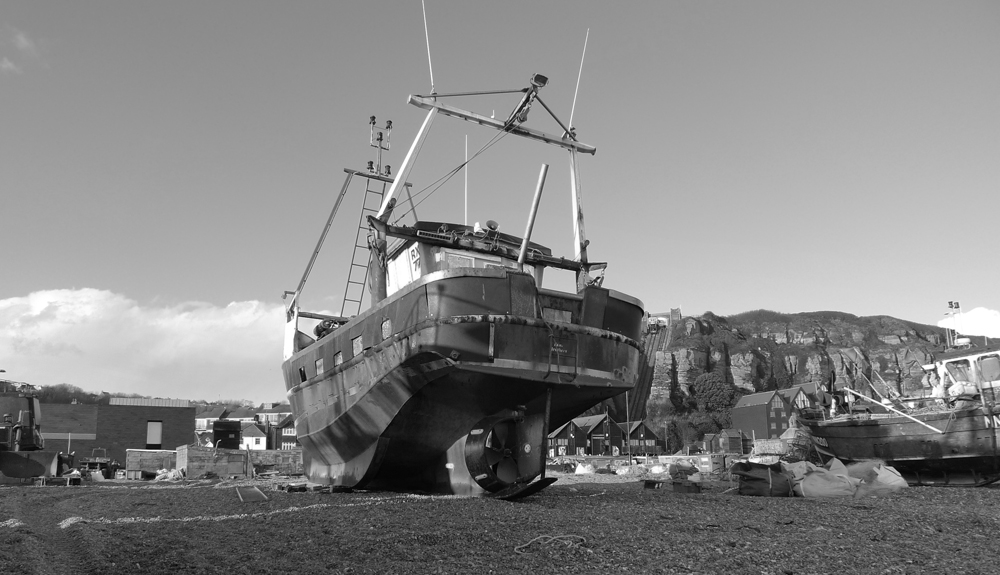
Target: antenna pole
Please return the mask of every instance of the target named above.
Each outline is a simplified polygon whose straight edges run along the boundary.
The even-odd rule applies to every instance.
[[[429,42],[429,35],[427,22],[425,2],[422,0],[422,6],[425,29],[425,40],[427,48],[431,89],[432,94],[436,93],[433,76],[433,72]]]
[[[464,196],[465,204],[464,225],[468,225],[468,137],[466,134],[465,139],[465,150],[464,177],[465,181],[464,183],[465,191]]]
[[[582,75],[582,70],[586,51],[587,43],[589,39],[589,29],[588,27],[585,39],[585,43],[582,56],[581,57],[581,63],[578,75],[578,79],[576,85],[572,107],[568,125],[570,130],[573,128],[573,116],[574,116],[580,82]]]

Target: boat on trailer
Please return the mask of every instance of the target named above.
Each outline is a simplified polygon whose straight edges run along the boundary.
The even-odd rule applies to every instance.
[[[377,164],[366,171],[350,169],[302,279],[287,303],[283,374],[303,455],[304,471],[309,481],[345,488],[474,495],[516,498],[538,491],[555,480],[545,477],[546,435],[598,403],[633,388],[639,373],[644,312],[641,301],[603,286],[605,264],[589,262],[581,208],[578,156],[596,152],[561,123],[537,95],[548,79],[536,73],[527,88],[502,92],[522,95],[506,121],[447,105],[448,95],[410,96],[409,103],[429,112],[394,178],[380,166],[384,130],[372,121],[372,143],[379,151]],[[486,227],[427,221],[404,225],[392,219],[397,200],[410,198],[408,175],[436,116],[445,115],[565,149],[570,157],[575,252],[573,258],[557,257],[530,238],[547,167],[543,164],[524,237],[505,234],[491,220]],[[387,189],[359,232],[340,316],[300,310],[300,295],[352,180],[365,180],[367,189]],[[560,137],[525,126],[527,110],[538,101],[564,129]],[[541,287],[546,270],[563,270],[576,274],[574,293]],[[352,286],[368,290],[370,307],[362,311],[361,296],[351,294]],[[344,313],[349,304],[359,308],[355,316]]]
[[[1000,385],[1000,346],[971,347],[967,344],[963,349],[951,349],[938,355],[933,363],[924,366],[926,383],[923,396],[885,398],[868,412],[856,410],[827,419],[814,418],[802,420],[810,429],[818,453],[835,457],[847,463],[880,460],[897,469],[913,485],[930,485],[985,486],[1000,480],[1000,454],[997,449],[1000,424],[1000,409],[997,405],[997,389]],[[861,399],[859,393],[847,391]]]

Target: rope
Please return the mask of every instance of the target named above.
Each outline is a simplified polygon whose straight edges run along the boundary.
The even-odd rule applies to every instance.
[[[582,546],[586,542],[586,538],[578,535],[563,535],[555,536],[544,535],[536,537],[527,543],[515,547],[514,551],[519,554],[524,554],[523,550],[538,541],[542,547],[557,542],[564,544],[567,548],[577,548],[584,549],[589,552],[593,552],[590,549]]]

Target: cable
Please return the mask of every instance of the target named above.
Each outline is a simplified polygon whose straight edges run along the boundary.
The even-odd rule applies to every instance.
[[[419,191],[413,194],[414,199],[424,194],[426,194],[423,198],[418,201],[413,201],[412,206],[407,210],[400,213],[393,221],[393,225],[398,224],[402,218],[415,210],[415,208],[425,201],[467,165],[488,149],[497,143],[510,132],[507,131],[499,132],[485,144],[470,158],[462,162],[455,168]]]

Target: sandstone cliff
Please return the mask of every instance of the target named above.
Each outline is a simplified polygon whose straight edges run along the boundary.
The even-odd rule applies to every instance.
[[[760,310],[722,318],[709,313],[699,317],[686,317],[670,327],[672,333],[668,345],[648,352],[655,355],[653,376],[647,401],[657,402],[668,398],[672,384],[686,394],[688,386],[701,374],[714,371],[724,373],[727,380],[749,393],[778,389],[805,383],[827,383],[835,379],[840,386],[862,374],[879,385],[883,382],[903,392],[920,389],[922,374],[921,365],[929,363],[937,352],[943,351],[946,337],[944,328],[913,323],[885,316],[861,317],[839,312],[815,312],[788,314]]]

